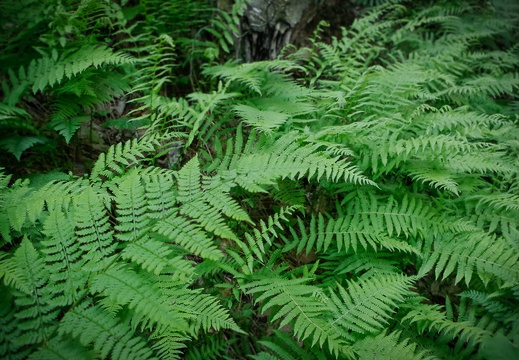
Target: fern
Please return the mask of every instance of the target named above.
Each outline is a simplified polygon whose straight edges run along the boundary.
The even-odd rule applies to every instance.
[[[408,359],[435,359],[435,357],[428,355],[426,351],[421,351],[417,353],[417,345],[412,343],[407,339],[400,341],[400,332],[393,332],[389,334],[382,333],[376,336],[366,338],[355,344],[354,348],[358,355],[358,359],[371,359],[376,358],[399,359],[403,358]]]
[[[338,284],[338,288],[339,296],[332,292],[330,299],[330,305],[334,314],[332,325],[340,329],[344,337],[349,330],[362,334],[369,333],[375,333],[382,328],[384,323],[391,317],[391,313],[398,303],[403,301],[406,294],[409,290],[410,286],[415,279],[397,275],[389,274],[391,275],[379,275],[368,280],[356,282],[348,282],[348,292]]]
[[[32,92],[42,91],[47,85],[51,87],[61,82],[65,77],[69,79],[91,67],[97,68],[103,65],[108,64],[118,65],[132,62],[131,58],[126,55],[114,53],[111,49],[103,46],[86,46],[66,56],[56,62],[47,57],[32,61],[27,70],[28,80],[32,87]]]
[[[28,239],[25,237],[20,246],[14,254],[12,258],[2,260],[0,264],[0,276],[4,279],[4,283],[16,289],[14,293],[14,302],[17,310],[16,314],[17,328],[23,331],[18,335],[16,331],[12,334],[20,336],[16,338],[8,338],[9,342],[14,344],[17,348],[38,343],[48,340],[55,329],[55,323],[58,313],[53,293],[49,289],[47,283],[49,280],[49,273],[46,269],[42,260],[36,250]]]
[[[282,327],[294,321],[293,326],[293,331],[296,337],[301,340],[310,338],[313,346],[317,342],[321,348],[325,343],[331,353],[338,354],[342,346],[346,345],[340,339],[338,333],[334,332],[327,318],[322,316],[328,312],[328,306],[323,302],[323,298],[318,288],[310,285],[306,285],[307,279],[286,279],[279,277],[270,276],[262,278],[257,275],[252,279],[259,277],[259,279],[250,282],[246,285],[247,293],[260,295],[256,298],[256,302],[265,301],[262,307],[262,311],[264,312],[271,308],[276,307],[272,316],[272,321],[283,318],[278,327]]]
[[[3,148],[32,165],[39,140],[56,130],[82,154],[86,151],[73,135],[84,122],[100,120],[96,107],[118,96],[129,96],[124,118],[110,123],[137,130],[138,139],[111,146],[95,161],[89,175],[79,178],[59,172],[17,180],[0,170],[0,289],[0,357],[9,358],[181,359],[188,358],[323,359],[405,358],[416,359],[489,357],[497,346],[513,355],[518,321],[517,161],[517,25],[519,18],[503,6],[514,7],[506,2],[441,2],[431,5],[405,1],[364,1],[356,3],[375,5],[333,38],[321,24],[305,48],[288,47],[278,59],[246,64],[226,60],[237,38],[245,33],[239,21],[246,2],[238,0],[227,13],[201,0],[188,3],[147,0],[133,5],[82,1],[75,6],[51,0],[47,11],[35,3],[14,17],[18,5],[1,4],[7,17],[0,22],[8,37],[0,42],[13,52],[0,55],[3,97],[0,109],[0,127],[10,134],[0,139]],[[32,27],[25,23],[28,11],[35,14]],[[36,108],[49,109],[41,117]]]
[[[135,336],[130,327],[120,323],[114,318],[103,316],[103,310],[96,306],[87,307],[87,303],[68,312],[62,320],[60,330],[60,334],[69,334],[78,340],[82,345],[87,346],[93,343],[96,354],[101,358],[105,358],[109,355],[115,359],[131,359],[154,358],[152,353],[142,338]]]

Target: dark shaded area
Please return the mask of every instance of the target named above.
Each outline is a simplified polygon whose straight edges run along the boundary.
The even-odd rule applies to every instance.
[[[324,21],[330,25],[323,32],[322,39],[326,42],[333,37],[341,35],[341,28],[350,25],[354,18],[356,13],[354,6],[349,1],[335,0],[320,1],[316,0],[276,0],[268,1],[252,0],[248,6],[245,12],[241,26],[241,34],[238,44],[237,55],[247,62],[273,59],[277,57],[284,46],[291,44],[298,46],[308,46],[310,38],[319,24]]]

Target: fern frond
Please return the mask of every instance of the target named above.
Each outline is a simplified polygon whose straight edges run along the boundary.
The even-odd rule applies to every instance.
[[[201,194],[203,200],[213,207],[219,210],[228,217],[237,220],[252,223],[252,221],[247,213],[240,205],[240,204],[229,195],[232,183],[230,183],[218,176],[214,176],[207,180],[203,180],[203,191]]]
[[[23,331],[17,339],[11,339],[10,341],[20,347],[25,345],[36,344],[49,339],[50,335],[56,327],[55,322],[58,315],[57,304],[53,298],[53,294],[48,292],[49,273],[45,267],[42,259],[28,238],[25,236],[20,245],[11,257],[0,260],[0,276],[6,285],[16,289],[13,294],[17,311],[15,316],[18,322],[17,326]]]
[[[201,293],[201,291],[189,291],[178,295],[176,298],[175,308],[192,318],[192,331],[196,333],[201,329],[207,332],[212,328],[216,330],[225,329],[229,329],[244,334],[243,332],[229,314],[228,310],[223,307],[219,302],[218,299],[210,295]]]
[[[262,61],[237,65],[232,63],[228,63],[224,65],[220,65],[208,68],[204,70],[204,74],[223,78],[230,82],[235,81],[244,85],[249,89],[257,94],[262,95],[262,86],[266,79],[267,72],[272,71],[286,70],[286,71],[297,68],[299,66],[293,62],[285,60],[274,60],[272,61]]]
[[[157,144],[154,139],[147,139],[139,140],[135,139],[133,140],[128,140],[124,145],[120,143],[109,148],[107,153],[101,153],[92,170],[90,176],[91,181],[95,182],[99,182],[104,179],[112,179],[114,176],[123,174],[125,170],[133,165],[138,164],[140,160],[144,158],[144,153],[153,151]]]
[[[340,338],[338,333],[334,330],[326,316],[330,312],[327,304],[323,302],[323,297],[317,295],[322,293],[318,287],[304,284],[310,280],[304,278],[296,279],[287,279],[277,276],[266,276],[262,278],[258,275],[254,275],[255,280],[244,285],[247,294],[257,294],[256,303],[263,302],[262,312],[273,309],[272,321],[283,318],[279,326],[280,328],[288,324],[292,324],[294,335],[300,340],[310,339],[313,347],[317,342],[321,348],[326,342],[328,350],[333,354],[338,354],[344,344]]]
[[[290,207],[286,208],[281,208],[279,212],[277,212],[273,215],[268,217],[265,222],[264,220],[260,220],[259,225],[259,229],[255,229],[250,233],[245,233],[244,235],[249,246],[248,252],[253,253],[262,261],[264,261],[264,254],[268,253],[268,247],[266,247],[264,243],[268,244],[268,246],[272,245],[274,239],[279,237],[277,229],[283,230],[283,226],[281,225],[281,221],[288,221],[287,216],[291,215],[296,209],[295,207]]]
[[[275,140],[263,134],[256,136],[251,134],[243,151],[239,153],[241,145],[234,148],[230,148],[223,161],[217,165],[222,177],[228,178],[245,189],[254,192],[264,191],[260,185],[272,185],[276,180],[285,178],[296,180],[304,177],[320,179],[324,178],[330,181],[341,181],[352,182],[356,184],[375,185],[375,183],[360,173],[358,169],[346,161],[337,157],[331,157],[324,153],[318,151],[319,145],[315,144],[300,144],[298,133],[290,132]],[[237,139],[243,138],[240,134]]]
[[[490,275],[502,280],[506,284],[515,284],[519,276],[519,269],[517,269],[516,264],[519,259],[519,253],[508,245],[508,243],[501,238],[490,236],[482,232],[477,232],[470,234],[462,234],[455,236],[446,234],[434,243],[434,248],[428,255],[424,250],[424,263],[419,272],[423,274],[434,268],[435,274],[438,279],[443,272],[443,279],[455,271],[456,275],[455,283],[464,279],[466,284],[468,285],[474,273],[478,275],[484,283],[488,283],[491,279]]]
[[[82,345],[88,347],[93,346],[97,356],[101,358],[124,359],[156,359],[153,354],[148,345],[141,337],[135,335],[130,327],[110,316],[97,306],[86,302],[73,308],[67,312],[61,321],[59,331],[60,335],[69,334],[75,338],[77,338]]]
[[[289,118],[289,116],[285,114],[273,111],[256,109],[256,108],[246,105],[236,105],[234,108],[235,112],[242,118],[244,122],[261,131],[269,133],[273,130],[278,128],[286,122]]]
[[[362,278],[376,277],[381,274],[395,274],[399,273],[396,258],[385,253],[362,252],[358,252],[354,254],[350,254],[343,252],[336,252],[325,257],[329,262],[323,264],[322,268],[327,270],[336,276],[336,275],[347,274],[355,274]]]
[[[273,336],[264,339],[258,342],[269,350],[270,354],[266,353],[261,353],[253,357],[255,359],[261,359],[290,360],[300,359],[303,360],[311,360],[315,359],[319,360],[323,360],[327,359],[327,354],[320,350],[307,346],[301,346],[288,334],[278,330],[273,330]]]
[[[159,290],[154,286],[152,282],[140,273],[138,274],[127,267],[121,265],[114,266],[103,273],[96,275],[93,279],[90,288],[92,294],[98,293],[103,296],[109,297],[112,303],[122,306],[126,305],[135,312],[132,319],[133,326],[140,324],[142,328],[152,327],[156,325],[169,328],[178,331],[186,331],[188,327],[184,314],[183,315],[168,303]]]
[[[422,360],[432,360],[437,358],[428,354],[428,352],[424,350],[417,352],[417,345],[406,338],[401,339],[401,333],[398,331],[394,331],[388,334],[384,331],[375,336],[369,336],[355,343],[352,348],[358,355],[358,359],[366,360],[383,358],[390,360],[411,359]]]
[[[414,181],[420,181],[428,184],[435,188],[449,191],[455,195],[459,195],[459,185],[453,178],[451,173],[442,169],[433,168],[430,162],[425,162],[411,161],[402,169],[409,174]]]
[[[330,246],[339,250],[344,249],[346,251],[351,248],[356,252],[360,244],[365,250],[369,247],[376,250],[380,248],[385,248],[392,251],[397,250],[419,254],[419,250],[408,244],[397,240],[387,235],[388,231],[393,236],[393,226],[396,222],[400,227],[408,221],[392,219],[387,207],[382,211],[386,212],[384,219],[378,218],[379,214],[367,219],[363,217],[362,212],[356,213],[351,212],[347,215],[341,216],[336,219],[326,219],[321,213],[317,216],[312,216],[309,221],[304,222],[301,218],[297,218],[298,224],[298,228],[290,227],[292,238],[285,240],[296,246],[298,254],[304,250],[308,253],[313,249],[319,252],[328,250]],[[385,220],[387,228],[384,230],[383,221]],[[394,216],[399,216],[395,212]],[[409,216],[417,216],[415,215],[409,214]],[[416,221],[415,225],[419,225]],[[410,222],[408,224],[412,226]]]
[[[69,215],[65,215],[61,209],[57,209],[49,213],[43,225],[43,233],[48,236],[40,242],[42,246],[41,251],[44,255],[44,260],[50,275],[49,291],[51,291],[63,298],[63,304],[61,306],[67,305],[74,301],[78,291],[83,288],[87,280],[87,275],[82,269],[84,263],[82,250],[75,234],[73,213],[69,211]]]
[[[472,302],[484,308],[496,319],[507,325],[519,321],[519,313],[512,307],[514,306],[510,299],[504,291],[497,291],[492,293],[488,293],[474,290],[468,290],[459,294],[459,296],[472,300]]]
[[[67,337],[56,336],[54,337],[44,345],[30,355],[27,359],[36,360],[56,360],[69,359],[88,360],[92,359],[92,354],[88,352],[87,348],[77,342],[72,340]]]
[[[177,197],[176,190],[174,187],[175,182],[174,179],[173,174],[165,173],[160,174],[143,174],[141,177],[146,189],[145,193],[146,197],[147,207],[146,216],[152,219],[157,219],[164,218],[172,214],[174,210],[176,210],[175,206],[177,203]]]
[[[112,188],[117,206],[116,211],[116,219],[118,223],[114,228],[117,232],[116,236],[118,240],[131,242],[143,236],[147,231],[150,220],[144,215],[148,209],[146,202],[145,189],[140,176],[136,170],[132,169],[117,180],[117,185]]]
[[[211,336],[206,336],[202,341],[198,341],[191,344],[184,359],[189,360],[207,359],[216,360],[221,358],[224,356],[227,349],[234,342],[230,342],[219,337]]]
[[[14,135],[7,138],[0,139],[0,146],[1,148],[15,156],[18,161],[20,161],[23,152],[34,146],[38,144],[43,144],[48,140],[44,137],[32,136],[22,136]]]
[[[346,336],[350,337],[352,335],[346,335],[349,330],[362,334],[369,333],[375,333],[381,330],[388,321],[398,304],[404,301],[404,297],[410,292],[409,288],[417,278],[413,277],[408,277],[398,274],[381,274],[369,279],[354,281],[348,281],[348,286],[346,290],[342,286],[337,285],[339,294],[330,293],[330,301],[329,305],[335,315],[330,325],[338,328]]]
[[[153,227],[153,231],[163,235],[174,242],[196,255],[213,260],[217,260],[223,256],[221,252],[215,244],[212,238],[208,237],[206,233],[202,227],[196,223],[181,216],[177,215],[173,215],[168,218],[158,222]]]
[[[117,245],[113,236],[113,230],[103,200],[92,188],[88,187],[79,195],[74,198],[74,210],[76,225],[76,235],[79,242],[84,253],[84,258],[92,264],[109,258],[113,253]]]
[[[145,270],[158,275],[164,272],[169,272],[173,270],[173,280],[188,280],[193,274],[194,270],[191,262],[184,260],[181,256],[177,256],[174,250],[163,242],[154,239],[150,233],[150,237],[146,236],[132,242],[125,246],[121,253],[122,257],[140,265]]]
[[[421,334],[426,330],[431,331],[437,331],[447,335],[452,339],[457,337],[464,342],[480,343],[485,337],[490,335],[490,332],[482,327],[480,327],[472,321],[460,319],[457,321],[448,318],[446,313],[440,308],[442,307],[438,305],[421,304],[416,306],[410,311],[406,315],[401,321],[404,322],[416,323]]]
[[[184,203],[188,203],[198,198],[200,193],[201,185],[201,178],[200,167],[199,162],[196,156],[192,159],[185,165],[182,168],[177,174],[178,187],[179,189],[178,200]]]
[[[91,67],[99,68],[101,66],[108,64],[117,65],[126,64],[130,64],[135,61],[128,55],[120,53],[115,53],[110,49],[104,46],[85,46],[61,59],[60,61],[56,62],[49,58],[45,57],[32,61],[27,70],[28,77],[33,84],[32,89],[34,93],[44,90],[48,86],[52,87],[56,84],[60,83],[65,77],[69,79]]]
[[[154,341],[152,348],[157,354],[160,359],[170,359],[174,360],[181,359],[182,351],[186,346],[185,342],[191,339],[177,332],[171,331],[160,331],[160,332],[152,334],[150,339]]]

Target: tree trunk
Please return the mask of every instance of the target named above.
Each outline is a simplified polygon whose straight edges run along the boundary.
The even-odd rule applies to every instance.
[[[328,36],[335,36],[340,34],[340,27],[348,25],[353,20],[353,6],[344,0],[250,0],[242,18],[240,39],[238,39],[237,56],[247,62],[271,59],[276,58],[284,46],[291,43],[300,45],[305,43],[312,34],[319,22],[323,20],[329,22]]]

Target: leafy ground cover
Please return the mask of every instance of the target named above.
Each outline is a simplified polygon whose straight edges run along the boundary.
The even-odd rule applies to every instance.
[[[519,220],[518,37],[519,6],[513,1],[358,1],[362,14],[337,37],[322,22],[304,47],[287,46],[277,59],[245,63],[235,60],[233,47],[241,34],[240,20],[248,4],[239,1],[217,8],[211,2],[151,1],[26,1],[2,4],[2,101],[0,105],[0,145],[4,152],[0,182],[0,305],[0,357],[9,359],[510,359],[519,356]]]

